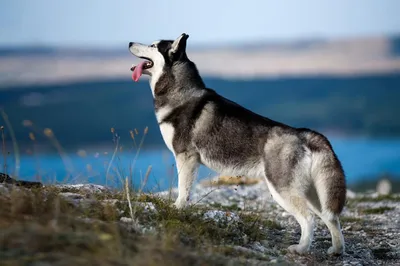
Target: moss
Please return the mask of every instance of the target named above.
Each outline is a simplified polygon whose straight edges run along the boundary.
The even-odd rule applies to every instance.
[[[284,249],[280,250],[280,252],[282,255],[286,255],[288,252],[288,250],[287,249]]]
[[[261,226],[265,228],[280,230],[282,230],[283,229],[280,224],[276,222],[265,218],[258,214],[254,213],[255,214],[245,214],[241,215],[241,219],[242,219],[244,223],[247,223]]]
[[[376,197],[371,197],[365,196],[353,199],[349,199],[348,202],[350,203],[369,202],[376,202],[387,201],[400,202],[400,195],[396,194],[390,194],[388,195],[380,195]]]
[[[280,225],[273,221],[264,218],[257,214],[239,214],[240,218],[239,222],[228,223],[223,221],[217,222],[210,221],[203,218],[204,213],[208,210],[203,207],[197,206],[190,206],[183,210],[178,210],[173,206],[171,201],[166,200],[159,197],[147,195],[143,195],[138,199],[145,202],[152,202],[157,210],[156,213],[142,215],[138,214],[137,216],[140,221],[148,223],[154,226],[159,227],[166,233],[170,233],[178,235],[181,240],[192,245],[198,245],[206,243],[217,244],[225,243],[226,244],[242,244],[248,241],[264,240],[267,236],[266,229],[272,229],[281,230]],[[221,208],[221,205],[215,204],[215,206],[226,211],[228,216],[231,209],[237,208],[237,205],[232,205],[226,208]]]
[[[163,209],[160,209],[160,202],[157,202],[159,213],[154,217],[164,230],[180,235],[178,236],[186,242],[194,243],[197,245],[204,243],[211,243],[215,244],[220,243],[240,243],[240,230],[239,226],[222,223],[217,223],[203,219],[204,209],[193,207],[180,211],[168,206],[162,205]]]
[[[390,195],[380,195],[377,197],[371,200],[376,202],[383,201],[394,201],[399,202],[400,200],[400,195],[388,194]]]
[[[106,191],[102,192],[97,192],[90,194],[90,197],[95,199],[98,200],[107,200],[109,199],[122,200],[126,199],[126,194],[120,191]]]
[[[264,227],[270,228],[271,229],[282,230],[283,228],[280,224],[274,221],[270,220],[264,220],[263,223]]]
[[[382,214],[386,212],[386,211],[390,211],[394,209],[395,208],[389,207],[380,207],[378,208],[364,209],[360,211],[364,214]]]
[[[227,206],[225,205],[223,205],[219,203],[212,203],[214,204],[210,204],[210,207],[214,208],[218,210],[227,211],[239,211],[242,209],[238,206],[239,205],[235,203]]]
[[[343,217],[340,217],[341,222],[348,223],[360,222],[363,221],[361,218],[353,217],[345,216],[341,216]]]

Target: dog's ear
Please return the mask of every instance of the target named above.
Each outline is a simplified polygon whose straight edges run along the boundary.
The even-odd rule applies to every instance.
[[[187,39],[189,38],[189,35],[185,33],[183,33],[172,43],[170,52],[171,54],[175,54],[183,52],[185,52],[186,48]]]

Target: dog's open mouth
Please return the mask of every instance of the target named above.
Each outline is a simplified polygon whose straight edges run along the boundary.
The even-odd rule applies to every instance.
[[[143,73],[143,70],[150,69],[154,65],[153,61],[148,58],[140,57],[143,59],[145,59],[145,61],[140,62],[138,65],[134,66],[131,67],[132,75],[132,79],[136,82],[138,81]]]

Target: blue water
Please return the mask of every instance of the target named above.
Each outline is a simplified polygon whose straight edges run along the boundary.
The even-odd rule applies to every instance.
[[[110,164],[113,151],[112,146],[109,149],[89,152],[84,156],[73,153],[67,154],[63,160],[59,154],[22,155],[20,162],[19,176],[26,180],[36,180],[40,175],[40,180],[46,183],[72,183],[93,182],[99,184],[106,184],[110,186],[121,186],[121,178],[132,177],[132,183],[137,187],[142,184],[149,166],[153,167],[147,179],[144,189],[148,191],[155,191],[167,189],[177,184],[173,155],[167,150],[142,150],[135,161],[135,152],[118,152],[113,162]],[[330,138],[332,145],[343,165],[349,184],[353,183],[385,173],[396,175],[400,175],[400,140],[375,140],[359,138]],[[205,167],[200,167],[198,180],[215,175],[215,173]],[[12,154],[8,157],[8,172],[15,172],[15,161]],[[106,171],[110,165],[109,177],[106,180]],[[0,171],[4,171],[2,162]],[[129,171],[133,168],[132,175]]]

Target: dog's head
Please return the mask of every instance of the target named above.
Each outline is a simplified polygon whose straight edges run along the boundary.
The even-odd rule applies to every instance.
[[[144,60],[136,66],[132,66],[131,70],[132,72],[132,78],[137,82],[143,73],[151,76],[153,78],[158,79],[161,75],[163,71],[167,71],[166,68],[172,68],[176,64],[178,64],[183,61],[187,60],[186,49],[186,42],[189,36],[183,32],[176,40],[162,40],[154,42],[150,45],[140,44],[142,43],[130,42],[129,45],[129,49],[132,54]]]

